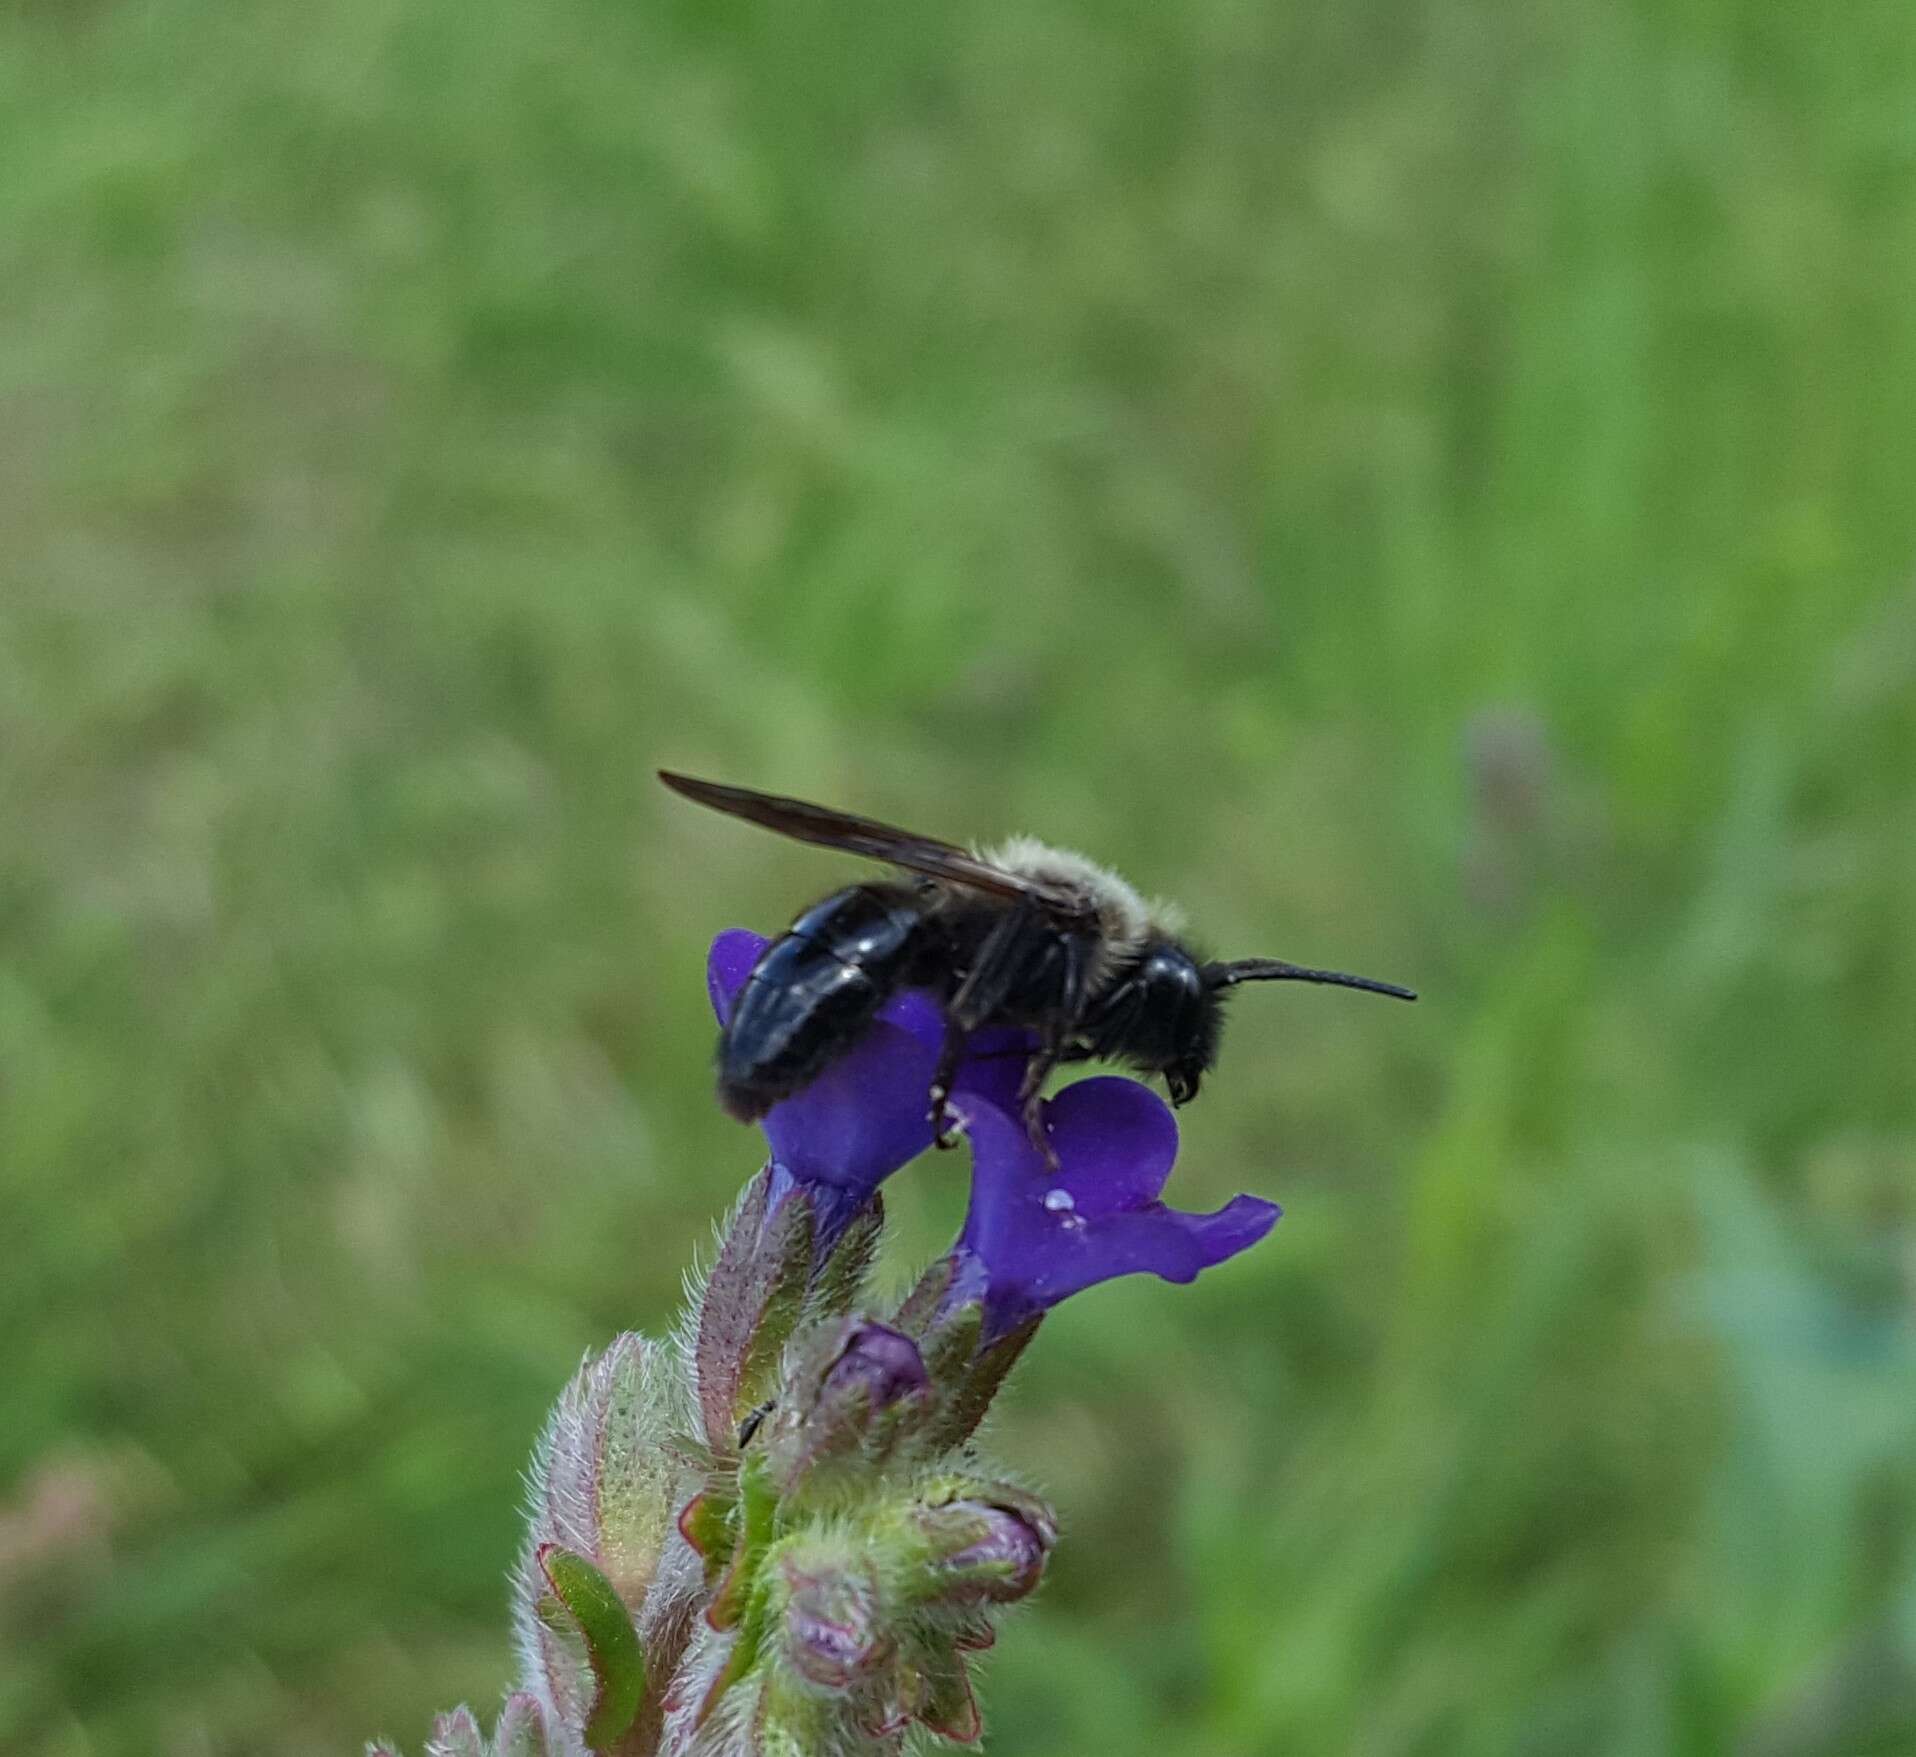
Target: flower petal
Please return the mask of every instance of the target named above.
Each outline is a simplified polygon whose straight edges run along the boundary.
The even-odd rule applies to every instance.
[[[775,1160],[799,1180],[870,1190],[932,1144],[926,1101],[937,1056],[917,1038],[893,1025],[878,1023],[798,1094],[773,1107],[760,1122]]]
[[[1178,1131],[1166,1105],[1140,1083],[1116,1078],[1095,1078],[1069,1087],[1046,1106],[1047,1133],[1061,1169],[1051,1176],[1020,1122],[996,1107],[974,1099],[964,1104],[974,1156],[972,1201],[958,1247],[958,1297],[984,1296],[990,1333],[1001,1334],[1074,1293],[1120,1275],[1145,1272],[1183,1283],[1261,1240],[1280,1215],[1276,1205],[1242,1194],[1213,1215],[1188,1214],[1157,1200],[1174,1160]]]
[[[953,1083],[953,1094],[974,1093],[1007,1113],[1020,1109],[1019,1092],[1027,1064],[1038,1043],[1033,1031],[1016,1028],[995,1028],[974,1033],[967,1042],[966,1051]]]
[[[751,970],[770,942],[766,937],[742,928],[724,930],[714,938],[708,953],[708,995],[720,1025],[728,1024],[732,1007]]]
[[[1088,1220],[1139,1207],[1159,1197],[1175,1160],[1179,1137],[1175,1117],[1162,1099],[1139,1082],[1116,1076],[1097,1076],[1066,1087],[1044,1105],[1046,1133],[1060,1165],[1053,1175],[1021,1122],[1007,1110],[991,1103],[962,1102],[958,1107],[968,1120],[975,1157],[989,1166],[991,1177],[978,1179],[973,1201],[995,1206],[1024,1199],[1051,1202],[1050,1212],[1069,1212]]]

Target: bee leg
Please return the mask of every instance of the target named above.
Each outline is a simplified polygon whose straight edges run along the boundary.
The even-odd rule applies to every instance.
[[[1050,935],[1041,913],[1029,903],[1020,903],[1007,912],[983,939],[969,969],[949,1003],[949,1017],[957,1019],[966,1030],[977,1030],[992,1020],[1014,990],[1035,949],[1041,950]]]
[[[971,967],[946,1007],[944,1043],[931,1088],[930,1120],[937,1146],[956,1146],[958,1135],[949,1129],[946,1111],[949,1094],[970,1033],[987,1025],[1003,1005],[1030,956],[1034,939],[1042,940],[1048,934],[1042,915],[1032,906],[1021,901],[1001,918],[981,943]]]
[[[1047,1048],[1041,1048],[1028,1062],[1019,1093],[1022,1117],[1028,1137],[1043,1158],[1048,1175],[1056,1177],[1061,1169],[1060,1162],[1047,1132],[1044,1114],[1043,1083],[1058,1059],[1057,1055]]]
[[[1197,1095],[1201,1078],[1197,1072],[1174,1068],[1166,1073],[1166,1078],[1171,1102],[1174,1107],[1180,1107],[1189,1102]]]
[[[1071,1054],[1070,1047],[1080,1028],[1087,1002],[1087,945],[1077,936],[1066,936],[1058,942],[1062,966],[1058,1008],[1043,1022],[1039,1046],[1028,1062],[1018,1091],[1027,1135],[1042,1156],[1049,1176],[1057,1176],[1062,1168],[1045,1126],[1043,1086],[1052,1069]]]
[[[949,1095],[969,1034],[960,1020],[948,1013],[945,1019],[943,1042],[930,1089],[929,1121],[935,1147],[949,1149],[958,1145],[959,1133],[952,1127],[948,1107]]]

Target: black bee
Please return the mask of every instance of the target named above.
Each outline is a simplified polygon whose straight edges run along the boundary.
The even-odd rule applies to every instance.
[[[1411,1000],[1415,993],[1394,984],[1267,959],[1205,962],[1183,942],[1175,910],[1145,900],[1123,879],[1083,857],[1024,837],[978,852],[801,801],[659,771],[664,784],[693,801],[795,838],[886,862],[916,877],[850,885],[808,908],[764,951],[739,994],[718,1046],[718,1096],[731,1115],[749,1122],[806,1086],[856,1042],[894,991],[930,989],[944,1005],[945,1040],[929,1094],[931,1126],[944,1144],[950,1086],[971,1034],[993,1027],[1025,1027],[1038,1037],[1019,1091],[1027,1130],[1047,1157],[1039,1105],[1044,1079],[1061,1062],[1102,1058],[1165,1076],[1173,1104],[1189,1102],[1218,1054],[1224,999],[1242,981],[1295,980],[1357,988]]]

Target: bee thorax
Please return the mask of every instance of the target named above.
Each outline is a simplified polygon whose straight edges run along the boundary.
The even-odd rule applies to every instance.
[[[1031,837],[1021,836],[978,852],[979,858],[1012,874],[1080,897],[1096,913],[1099,924],[1099,961],[1108,969],[1132,958],[1146,941],[1177,929],[1164,905],[1148,903],[1124,877],[1075,851],[1057,848]]]

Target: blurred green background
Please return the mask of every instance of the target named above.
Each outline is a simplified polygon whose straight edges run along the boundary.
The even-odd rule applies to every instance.
[[[1418,1010],[1297,988],[1242,999],[1220,1076],[1186,1118],[1182,1205],[1255,1189],[1289,1210],[1271,1243],[1191,1289],[1125,1282],[1060,1311],[1023,1368],[996,1441],[1067,1518],[1052,1583],[992,1656],[987,1693],[998,1757],[1916,1752],[1916,12],[1904,1],[1551,5],[977,0],[828,6],[497,0],[19,0],[0,42],[0,1750],[23,1757],[346,1753],[380,1729],[417,1748],[434,1708],[498,1700],[521,1469],[545,1406],[586,1348],[670,1318],[685,1263],[758,1155],[709,1102],[702,945],[723,924],[773,926],[853,870],[669,799],[654,763],[824,798],[958,837],[1036,828],[1181,899],[1216,948],[1342,964],[1420,985]],[[956,1224],[963,1167],[937,1162],[896,1181],[898,1275]]]

